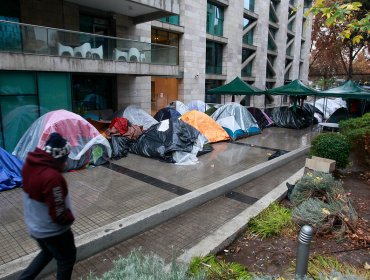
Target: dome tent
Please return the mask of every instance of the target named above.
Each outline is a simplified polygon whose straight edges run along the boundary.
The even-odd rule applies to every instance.
[[[148,129],[153,125],[158,123],[159,122],[152,117],[152,116],[142,109],[137,105],[129,105],[129,106],[114,113],[114,118],[118,117],[125,118],[129,121],[131,125],[135,125],[142,126],[144,131]]]
[[[233,140],[244,137],[261,133],[261,131],[256,121],[249,111],[243,106],[237,103],[232,102],[224,105],[219,108],[213,113],[211,117],[219,123],[228,133]]]
[[[172,118],[173,117],[178,118],[182,115],[180,113],[173,108],[168,106],[168,107],[163,108],[161,109],[154,115],[154,119],[155,119],[160,122],[160,121]]]
[[[53,132],[58,132],[70,142],[71,146],[71,151],[68,158],[66,170],[78,169],[83,167],[89,163],[96,165],[104,164],[111,157],[111,149],[109,143],[106,138],[103,137],[94,126],[77,114],[64,110],[56,110],[45,114],[36,120],[24,134],[13,151],[13,154],[19,159],[24,161],[28,153],[34,150],[36,147],[43,148],[49,136]]]
[[[189,111],[194,110],[200,111],[203,112],[207,111],[210,107],[204,101],[200,100],[192,100],[187,106],[189,110]]]

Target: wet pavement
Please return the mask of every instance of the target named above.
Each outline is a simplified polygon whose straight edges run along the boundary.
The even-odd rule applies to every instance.
[[[73,229],[76,239],[94,230],[143,211],[221,180],[236,173],[246,170],[266,161],[270,155],[277,151],[291,151],[309,144],[315,133],[311,128],[298,130],[273,127],[264,130],[261,134],[238,140],[234,143],[224,142],[212,144],[213,151],[199,157],[199,164],[187,166],[171,164],[131,154],[124,158],[113,161],[106,165],[64,174],[69,186],[76,219]],[[110,260],[129,252],[132,248],[140,246],[147,251],[153,251],[166,258],[172,254],[171,250],[186,250],[233,217],[255,202],[275,186],[284,180],[303,166],[305,157],[301,157],[281,167],[247,183],[235,190],[193,209],[154,228],[120,243],[88,259],[78,263],[74,272],[74,279],[87,274],[91,270],[99,273],[110,267]],[[0,249],[0,273],[9,264],[38,250],[35,240],[29,237],[23,220],[21,193],[21,188],[0,193]]]

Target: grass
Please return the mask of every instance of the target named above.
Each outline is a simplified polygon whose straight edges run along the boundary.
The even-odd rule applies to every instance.
[[[248,231],[253,234],[255,234],[263,238],[268,238],[268,237],[281,234],[285,230],[294,227],[294,223],[292,221],[292,212],[289,208],[284,207],[277,203],[273,203],[254,218],[249,221],[248,226]]]

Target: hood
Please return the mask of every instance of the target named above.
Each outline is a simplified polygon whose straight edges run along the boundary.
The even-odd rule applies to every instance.
[[[43,166],[48,167],[62,171],[64,168],[64,162],[60,162],[55,159],[49,154],[39,148],[36,148],[34,152],[30,152],[27,157],[26,162],[31,165]]]

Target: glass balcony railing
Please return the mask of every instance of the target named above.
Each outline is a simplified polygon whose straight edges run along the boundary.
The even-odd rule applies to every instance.
[[[14,52],[32,54],[69,57],[73,58],[92,59],[99,59],[120,61],[168,65],[178,65],[178,48],[173,46],[149,43],[126,39],[67,30],[46,27],[1,20],[0,21],[0,51],[5,52]]]

